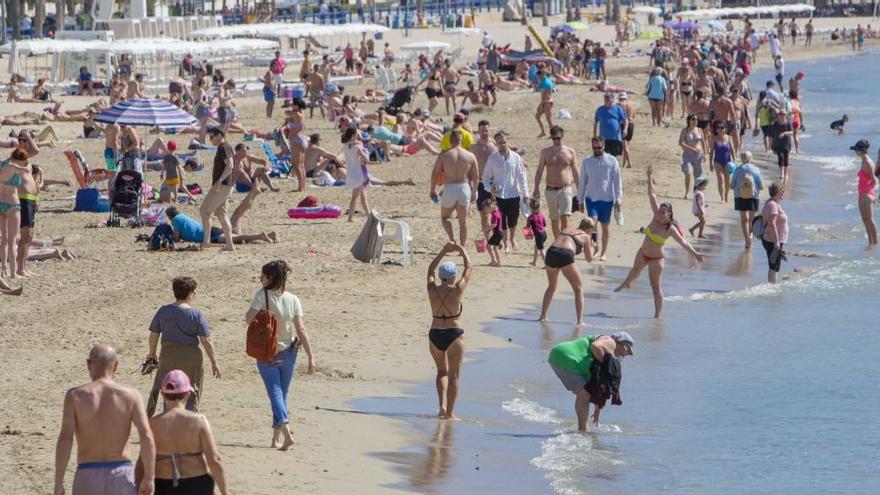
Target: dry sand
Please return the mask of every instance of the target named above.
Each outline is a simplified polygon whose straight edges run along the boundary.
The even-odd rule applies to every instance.
[[[42,195],[35,236],[40,239],[64,236],[66,245],[81,257],[73,262],[44,262],[31,265],[37,276],[25,281],[22,298],[0,298],[0,337],[3,421],[0,425],[0,493],[41,494],[51,492],[53,456],[65,389],[88,380],[84,360],[90,345],[103,341],[115,343],[121,354],[118,380],[147,394],[152,380],[132,373],[147,351],[147,325],[156,308],[171,301],[170,278],[182,275],[194,276],[200,284],[194,305],[207,313],[224,379],[206,378],[202,406],[213,426],[226,464],[231,493],[386,493],[398,478],[387,465],[368,453],[403,449],[410,440],[404,426],[384,417],[321,411],[318,407],[347,409],[346,401],[356,397],[405,393],[400,381],[428,380],[433,372],[425,336],[430,319],[424,293],[425,267],[444,240],[436,207],[428,200],[428,177],[433,158],[424,155],[371,166],[371,172],[382,179],[416,179],[418,186],[370,189],[370,204],[384,214],[411,224],[416,251],[414,267],[364,265],[353,260],[348,252],[364,217],[352,224],[339,220],[302,221],[288,219],[285,212],[304,196],[291,193],[292,181],[280,182],[283,192],[261,194],[245,219],[244,232],[276,230],[280,243],[243,245],[234,253],[207,252],[146,253],[146,244],[133,242],[136,234],[150,230],[87,228],[105,221],[106,214],[72,213],[74,188],[60,187]],[[318,365],[317,374],[297,373],[289,403],[298,445],[286,453],[269,450],[271,411],[253,361],[244,354],[244,314],[258,285],[259,266],[277,257],[289,261],[293,269],[288,288],[302,299]],[[635,98],[640,107],[631,169],[624,172],[626,227],[615,227],[607,265],[628,265],[642,237],[636,231],[649,218],[643,170],[647,163],[656,163],[658,190],[688,222],[689,204],[679,199],[682,186],[677,141],[679,122],[669,128],[648,129],[649,109],[643,98]],[[524,242],[519,254],[504,257],[505,268],[487,268],[488,257],[475,255],[478,268],[464,305],[468,347],[507,345],[477,331],[481,321],[538,303],[545,281],[541,270],[528,267],[532,247]],[[550,141],[536,140],[537,130],[533,117],[537,94],[501,94],[497,108],[474,111],[472,120],[486,119],[512,133],[511,143],[530,148],[525,159],[533,176],[538,151]],[[556,101],[576,118],[559,123],[567,130],[566,142],[582,156],[588,152],[592,115],[602,96],[577,86],[562,86]],[[646,59],[610,59],[607,70],[614,83],[640,92],[645,80]],[[78,148],[93,162],[101,163],[103,140],[80,140],[81,124],[55,124],[63,140],[58,149]],[[786,50],[790,73],[797,70],[797,59],[848,53],[848,45],[828,46],[825,36],[817,36],[812,50]],[[245,126],[269,130],[279,119],[266,120],[260,97],[237,100]],[[45,151],[34,161],[45,166],[48,178],[71,178],[70,169],[59,152]],[[524,30],[518,25],[498,23],[488,27],[496,41],[521,46]],[[345,188],[309,188],[322,202],[346,206],[349,199]],[[342,149],[327,121],[315,120],[309,122],[309,132],[321,132],[330,150]],[[464,369],[461,401],[478,392],[479,381]],[[819,19],[816,27],[867,24],[865,19]],[[409,40],[440,39],[456,43],[456,39],[429,31],[413,31]],[[609,41],[611,29],[599,25],[588,36]],[[90,100],[82,97],[63,97],[66,107],[79,108]],[[40,108],[34,104],[6,105],[3,114]],[[467,53],[473,54],[480,37],[463,38]],[[555,304],[570,304],[567,288],[562,287]],[[209,171],[194,176],[203,187],[210,181]],[[404,41],[397,31],[388,37],[394,45]],[[196,208],[184,205],[181,210],[197,218]],[[150,172],[148,181],[156,185],[159,174]],[[479,221],[476,216],[469,221],[473,233]],[[649,45],[640,41],[628,50]],[[650,315],[650,300],[643,309]],[[235,194],[232,206],[243,196]]]

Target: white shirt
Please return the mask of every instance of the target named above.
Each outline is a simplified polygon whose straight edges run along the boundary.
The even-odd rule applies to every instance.
[[[492,44],[492,40],[491,36],[487,33],[485,33],[482,39],[482,44],[486,49],[490,48]]]
[[[778,38],[774,36],[771,40],[770,46],[771,52],[771,56],[775,58],[776,54],[781,54],[781,47],[780,42]]]
[[[603,153],[601,157],[591,155],[585,158],[582,162],[578,186],[578,199],[583,205],[585,198],[595,201],[613,202],[615,204],[620,204],[622,197],[622,184],[619,164],[615,157],[607,153]]]
[[[268,306],[269,312],[273,313],[277,319],[279,324],[276,330],[277,346],[277,351],[279,352],[287,348],[293,343],[295,332],[293,321],[294,317],[303,317],[303,312],[302,307],[299,299],[289,292],[285,292],[279,295],[275,290],[268,290],[269,301]],[[262,289],[255,294],[250,307],[257,311],[266,309],[266,291]]]
[[[487,191],[502,199],[508,199],[518,197],[526,197],[528,193],[528,188],[525,168],[522,158],[515,152],[510,149],[507,159],[498,151],[488,157],[482,177],[482,182]]]

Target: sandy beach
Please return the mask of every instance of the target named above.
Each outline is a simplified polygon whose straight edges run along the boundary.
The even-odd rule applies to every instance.
[[[72,262],[47,261],[31,264],[36,276],[23,282],[25,292],[20,298],[0,297],[0,373],[4,378],[1,390],[0,493],[43,494],[51,491],[55,440],[59,430],[64,390],[88,381],[84,360],[91,344],[112,342],[122,355],[117,379],[147,395],[153,379],[133,373],[147,352],[148,324],[156,308],[173,301],[169,283],[174,276],[189,275],[200,283],[194,305],[205,312],[211,328],[223,379],[206,378],[201,406],[214,428],[232,493],[400,493],[389,486],[399,480],[388,464],[368,454],[404,449],[412,440],[404,424],[388,416],[325,411],[351,409],[347,402],[355,397],[405,395],[409,383],[428,381],[434,375],[426,337],[430,316],[424,288],[426,266],[445,241],[437,208],[428,197],[432,156],[420,155],[369,166],[372,174],[384,180],[415,179],[417,186],[376,187],[369,190],[370,205],[385,216],[406,221],[412,228],[416,253],[412,267],[366,265],[354,260],[349,251],[364,220],[291,220],[285,213],[306,195],[291,193],[293,180],[280,181],[281,193],[261,193],[243,223],[243,232],[277,231],[279,243],[241,245],[234,253],[204,252],[149,253],[134,237],[151,230],[103,227],[106,214],[72,212],[75,188],[58,186],[41,195],[35,237],[39,239],[62,237],[79,258]],[[293,267],[287,288],[301,299],[318,366],[316,374],[308,376],[300,363],[289,401],[297,445],[288,453],[269,449],[271,415],[263,386],[253,360],[244,354],[245,312],[259,284],[259,266],[273,259],[284,259]],[[633,168],[624,170],[624,227],[614,227],[607,266],[628,266],[642,238],[637,229],[649,218],[643,168],[653,162],[658,193],[689,221],[690,203],[682,199],[678,119],[669,127],[651,128],[647,100],[637,95],[638,114],[632,152]],[[543,271],[530,266],[533,244],[522,241],[519,253],[503,256],[504,267],[487,268],[488,256],[471,253],[478,267],[464,301],[467,349],[512,345],[479,332],[480,324],[538,303],[547,282]],[[551,141],[534,137],[539,133],[533,117],[538,95],[530,92],[500,93],[496,108],[471,108],[472,127],[482,118],[511,133],[511,144],[529,147],[525,156],[531,189],[538,152]],[[580,161],[588,152],[593,114],[602,97],[583,86],[560,86],[556,107],[567,109],[575,119],[557,122],[566,130],[566,144],[576,149]],[[44,150],[34,161],[44,167],[47,179],[74,178],[60,151],[78,148],[90,162],[101,162],[103,139],[83,140],[81,123],[54,123],[62,141],[56,150]],[[641,95],[646,78],[647,56],[609,59],[607,66],[610,80]],[[829,43],[827,34],[816,35],[812,49],[784,47],[790,75],[797,71],[799,60],[850,55],[849,44]],[[244,127],[269,130],[283,117],[265,118],[263,99],[256,95],[235,99]],[[478,26],[489,31],[496,42],[521,48],[525,29],[517,24],[495,22],[487,16]],[[325,146],[335,153],[341,150],[338,134],[327,120],[309,119],[307,132],[321,132]],[[322,202],[346,207],[351,194],[346,188],[308,188]],[[385,35],[391,46],[422,39],[454,40],[435,31],[413,30],[407,39],[397,30]],[[816,18],[816,29],[870,24],[868,18]],[[460,401],[479,393],[480,380],[464,367]],[[586,37],[610,42],[614,27],[594,26]],[[3,104],[3,115],[43,108],[38,104]],[[471,60],[481,39],[464,36],[465,59]],[[63,96],[65,108],[83,108],[91,98]],[[561,286],[554,304],[570,304],[569,288]],[[649,41],[638,41],[625,48],[625,53],[649,49]],[[189,177],[204,187],[210,182],[209,170]],[[759,54],[757,67],[764,66],[770,58],[765,47]],[[369,82],[348,89],[356,95],[373,85]],[[183,205],[181,211],[198,218],[197,207]],[[469,221],[472,237],[480,222],[475,214]],[[158,184],[158,172],[149,172],[148,183]],[[709,222],[729,221],[726,214],[713,216]],[[202,151],[199,158],[207,163],[214,155]],[[425,106],[424,94],[418,95],[416,106]],[[3,60],[0,78],[8,81]],[[449,122],[441,105],[436,113]],[[760,20],[758,27],[770,26],[770,20]],[[533,22],[546,37],[550,31]],[[233,194],[233,206],[244,196]],[[587,299],[587,310],[598,303]]]

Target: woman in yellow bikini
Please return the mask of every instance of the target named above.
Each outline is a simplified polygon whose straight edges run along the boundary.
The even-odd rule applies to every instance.
[[[674,219],[672,206],[668,201],[658,205],[652,178],[652,166],[646,170],[648,196],[653,213],[653,217],[650,223],[644,230],[645,238],[636,256],[631,270],[624,281],[616,288],[615,292],[630,288],[631,284],[638,278],[642,270],[647,266],[649,270],[649,277],[654,299],[656,319],[662,319],[663,294],[661,284],[664,262],[664,244],[671,237],[692,255],[702,264],[704,257],[699,253],[684,239],[683,234]]]

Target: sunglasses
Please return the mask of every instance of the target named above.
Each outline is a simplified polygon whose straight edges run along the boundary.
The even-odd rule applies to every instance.
[[[551,136],[551,140],[561,140],[562,138],[562,136]]]

